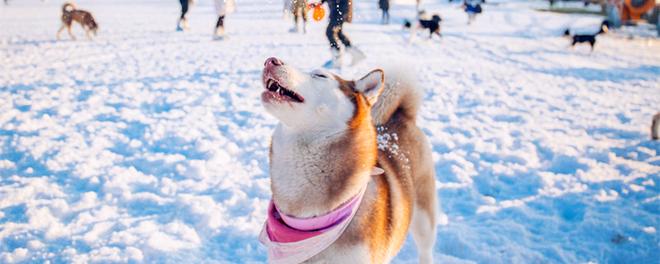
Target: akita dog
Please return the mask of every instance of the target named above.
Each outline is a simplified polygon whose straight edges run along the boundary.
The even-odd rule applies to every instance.
[[[265,90],[260,97],[265,109],[280,121],[273,134],[270,149],[270,168],[272,199],[268,219],[259,239],[269,248],[269,263],[387,263],[398,253],[405,239],[409,225],[418,248],[420,263],[432,263],[432,251],[436,235],[436,202],[435,174],[429,143],[425,135],[416,125],[416,116],[420,101],[419,93],[408,76],[376,69],[357,80],[347,80],[323,70],[304,73],[276,58],[268,58],[265,63],[262,79]]]

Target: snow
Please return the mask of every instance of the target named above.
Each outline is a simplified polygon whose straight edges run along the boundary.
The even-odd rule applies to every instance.
[[[264,262],[266,250],[256,241],[269,201],[268,144],[276,120],[265,113],[259,101],[261,68],[266,57],[277,56],[308,71],[319,66],[330,56],[322,23],[310,23],[308,36],[288,33],[291,23],[282,19],[281,1],[246,0],[237,2],[237,11],[226,19],[228,39],[220,42],[210,39],[215,19],[211,1],[199,0],[190,12],[191,32],[174,32],[179,7],[176,1],[79,0],[77,5],[92,12],[100,24],[99,38],[88,42],[77,25],[73,28],[80,41],[55,40],[61,1],[28,0],[0,7],[0,152],[0,262],[56,263],[119,262]],[[421,35],[411,44],[399,25],[403,18],[414,18],[414,5],[405,0],[391,8],[393,25],[380,25],[376,1],[356,1],[355,22],[346,26],[347,34],[369,56],[366,62],[339,72],[352,79],[385,64],[404,64],[413,69],[425,95],[418,122],[432,144],[441,210],[434,257],[442,263],[618,262],[648,263],[660,260],[660,185],[660,143],[649,140],[650,121],[660,105],[660,41],[648,35],[630,37],[634,29],[601,36],[593,53],[584,45],[571,50],[561,34],[567,26],[576,32],[596,32],[600,18],[533,11],[542,2],[496,1],[484,6],[484,13],[469,27],[458,5],[435,1],[423,4],[427,12],[439,12],[443,18],[443,39],[428,41]],[[416,263],[416,251],[410,238],[394,263]],[[383,132],[381,148],[397,148],[396,136]]]

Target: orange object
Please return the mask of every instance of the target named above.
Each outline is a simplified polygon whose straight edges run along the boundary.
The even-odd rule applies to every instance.
[[[621,11],[621,16],[622,20],[639,20],[643,14],[654,8],[656,0],[625,0],[623,7]]]
[[[315,21],[319,21],[323,19],[325,14],[325,11],[321,5],[315,5],[313,9],[313,18]]]

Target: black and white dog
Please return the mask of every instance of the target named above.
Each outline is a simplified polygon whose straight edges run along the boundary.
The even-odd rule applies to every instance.
[[[410,29],[411,33],[410,38],[411,42],[416,32],[416,30],[420,29],[424,31],[428,30],[429,35],[429,39],[433,37],[434,34],[441,38],[441,33],[440,22],[442,21],[441,17],[437,14],[433,14],[430,18],[425,14],[425,11],[420,11],[417,20],[414,24],[408,20],[404,20],[404,28]]]
[[[572,39],[571,46],[572,47],[573,47],[577,44],[585,43],[590,45],[591,46],[591,50],[593,51],[596,41],[596,36],[600,34],[603,34],[608,32],[610,26],[609,21],[605,20],[601,23],[600,30],[594,34],[581,34],[571,35],[570,30],[566,29],[564,33],[564,36]]]

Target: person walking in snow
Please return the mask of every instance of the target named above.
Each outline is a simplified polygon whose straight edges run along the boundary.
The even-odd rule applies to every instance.
[[[314,5],[319,5],[327,2],[329,10],[328,26],[326,30],[326,36],[328,39],[332,56],[332,59],[325,63],[323,67],[330,68],[340,68],[342,60],[342,49],[338,42],[341,42],[346,53],[350,54],[352,58],[351,65],[354,65],[365,58],[364,53],[352,45],[350,41],[343,31],[343,26],[345,22],[350,23],[352,20],[352,0],[321,0],[321,2]]]
[[[477,2],[478,3],[474,3],[473,1],[464,0],[463,5],[464,10],[468,16],[468,25],[472,23],[473,22],[477,15],[482,13],[482,9],[481,5]]]
[[[181,14],[179,19],[177,23],[177,27],[176,30],[179,31],[187,30],[189,29],[188,22],[186,17],[189,7],[191,1],[189,0],[178,0],[180,1],[181,9]]]
[[[379,0],[379,7],[382,11],[382,24],[389,24],[389,20],[390,16],[389,14],[390,0]]]
[[[235,8],[235,4],[234,0],[214,0],[215,4],[216,14],[218,15],[218,19],[216,25],[214,33],[214,39],[223,39],[225,35],[224,22],[226,15],[232,13]]]

